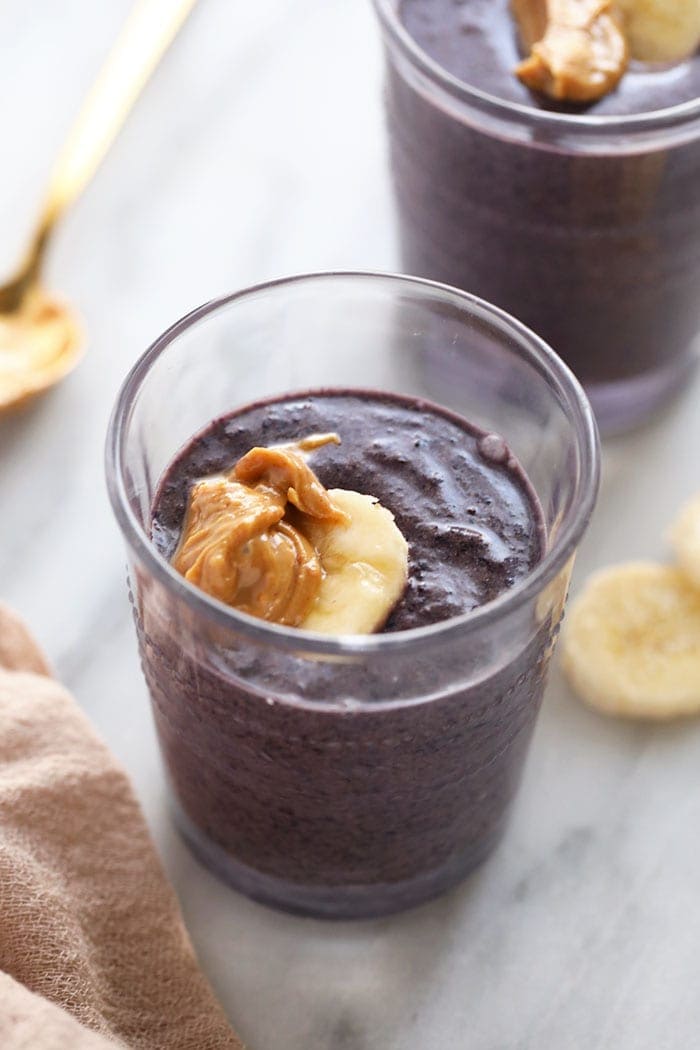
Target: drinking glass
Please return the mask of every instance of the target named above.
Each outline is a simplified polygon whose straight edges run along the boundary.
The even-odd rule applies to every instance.
[[[208,303],[171,327],[141,358],[124,383],[109,426],[106,471],[113,508],[127,544],[130,590],[140,652],[179,830],[201,860],[236,888],[258,900],[298,913],[337,917],[376,916],[417,904],[449,888],[488,855],[503,832],[532,733],[563,608],[573,556],[594,505],[598,478],[597,432],[586,396],[568,369],[537,336],[501,311],[456,289],[402,276],[331,272],[272,282]],[[504,437],[533,484],[547,529],[546,550],[535,568],[507,592],[472,612],[413,630],[363,636],[326,637],[248,617],[191,585],[162,557],[151,541],[151,514],[160,479],[175,455],[211,421],[251,403],[289,391],[358,387],[358,410],[367,387],[439,402],[488,432]]]
[[[640,423],[684,385],[697,364],[700,311],[700,98],[655,112],[616,116],[557,112],[501,99],[461,82],[433,61],[408,34],[399,17],[399,0],[373,0],[381,23],[386,55],[386,108],[404,271],[465,288],[509,311],[541,335],[573,370],[586,389],[603,433],[614,433]]]

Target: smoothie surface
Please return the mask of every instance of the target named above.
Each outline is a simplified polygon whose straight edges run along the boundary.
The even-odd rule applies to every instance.
[[[522,57],[518,42],[516,24],[510,12],[510,0],[400,0],[399,17],[419,47],[444,69],[466,84],[503,100],[531,107],[602,116],[630,115],[651,112],[694,100],[700,95],[700,53],[669,68],[645,66],[634,62],[612,92],[594,103],[584,106],[557,104],[528,90],[512,72]]]
[[[337,430],[343,443],[321,447],[309,455],[309,462],[326,489],[344,488],[374,496],[392,513],[409,544],[409,575],[407,587],[384,627],[385,632],[403,630],[439,622],[487,603],[521,580],[540,560],[544,549],[544,524],[537,498],[522,469],[500,437],[489,436],[459,417],[426,402],[365,391],[329,391],[280,399],[247,407],[211,423],[182,450],[165,473],[154,502],[152,536],[159,553],[170,560],[178,544],[190,486],[199,479],[226,471],[253,446],[288,443],[310,434]]]

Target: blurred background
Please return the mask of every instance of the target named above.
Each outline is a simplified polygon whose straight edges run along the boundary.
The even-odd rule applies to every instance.
[[[39,487],[23,508],[24,534],[7,538],[0,555],[5,599],[21,607],[50,649],[58,672],[65,678],[73,675],[73,650],[98,623],[128,620],[120,568],[112,557],[114,529],[104,496],[102,446],[109,413],[120,383],[135,360],[164,328],[201,302],[234,289],[298,270],[360,267],[386,269],[396,266],[380,104],[380,50],[370,7],[351,0],[256,0],[201,0],[163,60],[93,182],[59,228],[48,257],[46,284],[77,307],[87,330],[87,355],[75,375],[19,419],[0,423],[3,450],[15,442],[22,453],[3,463],[4,504],[12,490],[32,492],[28,469]],[[9,273],[24,249],[53,160],[86,93],[130,9],[130,0],[8,2],[0,5],[4,141],[1,189],[0,273]],[[19,556],[29,531],[46,529],[52,540],[36,544],[31,561]],[[65,577],[76,550],[81,557]]]
[[[194,862],[171,829],[126,593],[123,548],[107,502],[102,465],[104,434],[117,391],[130,366],[160,332],[187,311],[215,295],[289,272],[330,268],[396,269],[397,259],[381,105],[381,48],[369,0],[201,0],[151,81],[94,181],[58,229],[48,262],[46,284],[78,308],[87,330],[86,358],[69,379],[24,412],[0,418],[0,596],[29,620],[61,680],[71,689],[132,776],[206,972],[250,1050],[452,1050],[652,1049],[693,1045],[700,1026],[696,981],[700,932],[697,916],[698,861],[685,829],[698,826],[697,757],[700,740],[696,726],[652,729],[609,722],[579,706],[555,672],[510,835],[491,863],[455,893],[401,918],[372,923],[326,924],[277,915],[228,891]],[[55,155],[130,7],[130,0],[4,0],[0,7],[3,162],[0,166],[0,271],[9,273],[23,250]],[[578,580],[592,568],[622,558],[664,555],[660,534],[679,503],[697,488],[696,387],[646,430],[606,445],[602,498],[579,559]]]

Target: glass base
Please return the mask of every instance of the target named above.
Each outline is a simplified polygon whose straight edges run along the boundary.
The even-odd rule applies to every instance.
[[[170,800],[175,824],[185,842],[200,862],[223,881],[239,892],[256,901],[291,914],[324,919],[364,919],[377,918],[406,910],[426,902],[440,895],[458,883],[485,860],[500,840],[503,829],[482,844],[479,852],[453,858],[437,872],[431,872],[400,883],[341,886],[303,885],[259,872],[239,862],[196,827],[175,801]]]
[[[641,425],[655,412],[680,392],[700,362],[699,347],[694,352],[660,369],[632,378],[610,383],[583,384],[593,407],[600,432],[604,436],[617,435]]]

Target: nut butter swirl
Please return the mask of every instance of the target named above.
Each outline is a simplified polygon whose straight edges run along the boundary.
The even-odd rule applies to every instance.
[[[579,103],[592,102],[613,90],[627,69],[629,57],[628,43],[624,34],[621,14],[614,0],[511,0],[523,47],[531,53],[517,67],[516,72],[521,81],[533,90],[544,94],[555,100]]]
[[[318,595],[323,573],[318,553],[303,533],[303,516],[319,521],[340,522],[346,520],[306,461],[303,454],[329,443],[339,443],[338,434],[312,435],[293,444],[271,447],[255,447],[240,459],[229,474],[205,478],[195,483],[191,490],[181,540],[172,560],[173,567],[192,583],[222,602],[253,616],[289,626],[300,626]]]

